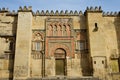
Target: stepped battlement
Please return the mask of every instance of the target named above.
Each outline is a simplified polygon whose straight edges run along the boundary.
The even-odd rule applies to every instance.
[[[78,12],[77,10],[74,11],[70,10],[72,11],[64,10],[66,11],[61,10],[61,11],[56,10],[55,13],[53,10],[49,11],[49,10],[44,11],[44,10],[41,11],[37,10],[36,13],[33,14],[38,15],[50,15],[48,16],[57,15],[67,15],[65,16],[70,15],[83,15],[83,12],[81,11]]]
[[[103,16],[120,16],[120,11],[118,12],[103,12]]]
[[[102,13],[102,9],[101,6],[97,7],[98,6],[94,7],[90,6],[92,7],[88,7],[87,6],[86,11],[93,11],[93,12],[97,11],[101,11]]]
[[[2,7],[4,8],[0,8],[0,12],[8,12],[8,8]]]
[[[17,15],[18,13],[19,12],[31,12],[34,14],[32,15],[39,16],[68,16],[66,15],[71,16],[76,16],[83,15],[87,12],[94,12],[92,13],[96,12],[100,12],[104,15],[102,16],[114,16],[112,17],[116,16],[120,16],[120,11],[118,12],[103,12],[102,8],[100,7],[102,6],[97,7],[97,6],[94,7],[90,6],[92,7],[87,7],[85,11],[85,12],[74,10],[75,11],[71,10],[70,11],[66,10],[59,10],[61,11],[57,10],[56,11],[50,10],[52,11],[46,10],[47,11],[41,10],[42,11],[38,10],[35,12],[33,12],[32,7],[33,6],[27,6],[29,7],[26,6],[22,7],[20,6],[18,10],[18,11],[14,11],[16,10],[9,11],[9,9],[4,7],[2,8],[0,8],[0,13],[7,13],[7,15]]]

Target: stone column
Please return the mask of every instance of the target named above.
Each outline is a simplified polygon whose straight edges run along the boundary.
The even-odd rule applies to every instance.
[[[28,79],[26,78],[30,77],[30,60],[31,50],[31,46],[32,30],[32,12],[30,11],[26,11],[22,10],[24,11],[18,11],[18,18],[17,29],[16,44],[15,58],[14,67],[14,80],[18,80],[18,79],[22,80],[23,79]]]
[[[70,26],[67,24],[66,26],[67,36],[71,36]]]

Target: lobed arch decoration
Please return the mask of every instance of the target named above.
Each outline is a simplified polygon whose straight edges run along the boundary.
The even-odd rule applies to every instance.
[[[63,44],[57,44],[53,46],[50,51],[50,56],[54,56],[54,52],[55,53],[57,49],[62,49],[66,52],[66,56],[68,56],[68,57],[72,56],[71,52],[69,48],[69,47]]]
[[[35,41],[41,41],[45,38],[42,37],[44,37],[43,33],[42,33],[39,31],[34,31],[32,35],[32,40]]]
[[[72,27],[70,23],[60,22],[50,22],[47,26],[47,36],[70,36],[72,35],[71,32]],[[55,34],[56,35],[54,35],[54,34]]]

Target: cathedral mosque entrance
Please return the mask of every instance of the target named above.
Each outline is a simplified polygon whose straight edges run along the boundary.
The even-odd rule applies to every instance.
[[[56,75],[66,75],[66,53],[64,49],[61,48],[57,48],[59,49],[56,49],[54,54],[55,58],[55,71]]]

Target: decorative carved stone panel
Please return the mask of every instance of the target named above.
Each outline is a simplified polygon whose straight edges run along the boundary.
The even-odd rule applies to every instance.
[[[44,32],[39,30],[33,30],[32,35],[32,39],[33,41],[40,40],[44,40]]]
[[[70,18],[49,18],[47,19],[46,20],[46,32],[47,36],[71,36],[72,35],[71,30],[73,29],[72,26],[72,19]]]
[[[14,76],[17,77],[25,77],[29,74],[27,74],[28,70],[28,66],[21,65],[23,66],[15,66],[15,67],[14,71],[15,69],[14,74],[15,72]]]
[[[32,58],[35,59],[42,59],[42,53],[38,53],[34,52],[32,54]]]

